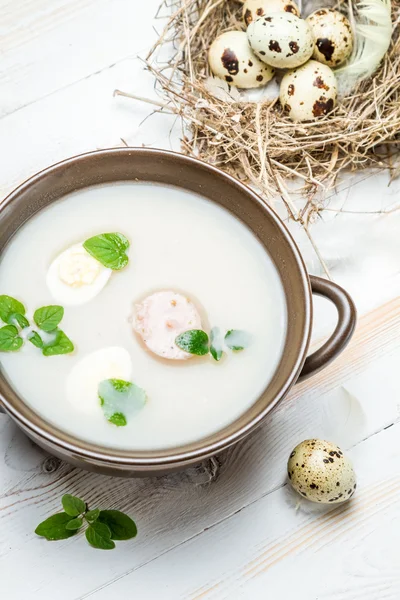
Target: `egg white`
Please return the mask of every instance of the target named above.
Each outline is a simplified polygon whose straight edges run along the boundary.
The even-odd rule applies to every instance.
[[[78,413],[95,414],[101,410],[98,394],[98,386],[101,381],[112,378],[130,381],[132,376],[132,363],[130,354],[123,347],[114,346],[103,348],[87,355],[74,366],[69,375],[66,382],[66,396],[67,400]]]
[[[107,283],[113,270],[105,267],[94,258],[86,251],[81,243],[72,246],[57,256],[50,266],[47,274],[46,281],[48,289],[55,300],[65,306],[81,305],[88,302],[98,295]],[[82,257],[81,263],[82,269],[90,268],[97,272],[92,282],[83,282],[78,285],[71,285],[62,280],[60,273],[62,266],[67,266],[75,259],[75,265],[79,264],[79,256]]]

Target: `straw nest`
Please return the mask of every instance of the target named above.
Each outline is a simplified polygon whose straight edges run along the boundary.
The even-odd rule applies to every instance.
[[[161,8],[168,9],[171,15],[163,32],[147,58],[147,68],[155,75],[157,88],[161,94],[159,109],[179,114],[183,120],[182,151],[217,166],[258,187],[265,197],[270,198],[278,193],[285,199],[295,189],[310,198],[322,197],[334,187],[343,171],[371,167],[385,168],[393,166],[400,136],[400,0],[392,2],[393,35],[390,47],[381,65],[373,77],[360,83],[345,97],[341,98],[335,110],[327,116],[312,122],[294,123],[283,113],[278,99],[266,96],[244,97],[234,88],[217,84],[210,75],[206,54],[212,42],[221,32],[233,29],[244,29],[241,18],[242,4],[234,0],[166,0]],[[325,3],[314,0],[310,7],[305,7],[306,14]],[[340,10],[347,10],[345,1]],[[162,54],[169,57],[163,62]]]

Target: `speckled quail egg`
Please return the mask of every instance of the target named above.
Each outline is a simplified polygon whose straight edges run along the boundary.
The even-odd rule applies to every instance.
[[[251,50],[245,32],[235,31],[230,31],[222,34],[216,38],[209,50],[208,58],[211,71],[217,76],[237,87],[247,89],[259,87],[270,81],[274,74],[274,70],[269,66],[260,61]]]
[[[288,477],[293,488],[304,497],[314,502],[329,503],[338,503],[346,501],[353,496],[356,488],[356,477],[350,460],[345,456],[340,448],[334,444],[326,441],[315,439],[311,439],[301,442],[291,453],[288,462]]]
[[[247,26],[253,21],[255,21],[258,17],[267,15],[271,13],[280,12],[288,12],[300,17],[300,12],[296,3],[292,0],[245,0],[243,7],[243,20]]]
[[[256,21],[251,22],[247,30],[247,33],[250,45],[254,52],[261,60],[270,65],[277,68],[294,68],[306,62],[312,55],[314,48],[314,38],[310,27],[306,21],[301,19],[294,14],[283,12],[275,12],[263,17],[259,17]]]
[[[346,17],[341,13],[333,9],[324,8],[314,12],[306,19],[311,28],[315,39],[315,45],[313,58],[331,67],[336,67],[345,62],[352,52],[353,44],[353,37],[350,23]]]
[[[280,100],[282,107],[291,120],[299,122],[311,120],[326,115],[335,107],[337,98],[337,83],[336,78],[333,72],[329,67],[314,60],[309,60],[306,64],[286,73],[282,79],[280,89]]]

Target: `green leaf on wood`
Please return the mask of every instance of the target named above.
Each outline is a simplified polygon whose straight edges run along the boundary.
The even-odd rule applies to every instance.
[[[52,541],[66,539],[74,535],[77,531],[67,529],[67,525],[71,520],[71,516],[64,512],[53,515],[38,525],[35,531],[36,534]]]
[[[133,538],[137,535],[137,528],[135,522],[126,514],[117,510],[101,510],[98,518],[98,522],[106,524],[111,532],[111,538],[114,540],[127,540]]]
[[[108,526],[104,523],[102,523],[97,520],[88,527],[85,532],[86,538],[90,545],[95,548],[107,550],[115,548],[115,544],[111,538],[111,532]]]
[[[62,504],[65,512],[72,517],[75,517],[85,512],[86,510],[86,503],[79,498],[69,494],[65,494],[62,498]]]
[[[72,519],[67,523],[66,528],[67,530],[76,531],[78,530],[82,527],[83,523],[83,519],[80,517],[75,517],[77,518]]]
[[[88,523],[91,524],[95,522],[98,518],[100,513],[100,510],[98,509],[94,509],[87,512],[86,511],[85,517]]]

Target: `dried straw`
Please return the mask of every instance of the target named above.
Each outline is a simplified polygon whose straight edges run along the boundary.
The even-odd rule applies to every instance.
[[[182,151],[211,163],[258,187],[265,197],[270,198],[278,193],[284,200],[292,216],[301,220],[290,199],[294,187],[289,180],[295,180],[298,190],[313,204],[337,183],[339,175],[346,169],[354,170],[369,167],[392,168],[392,174],[398,174],[399,168],[393,162],[400,136],[400,1],[396,0],[392,3],[393,34],[390,49],[374,78],[363,82],[348,96],[342,99],[335,110],[327,116],[313,122],[293,123],[283,113],[277,100],[263,99],[256,102],[242,101],[234,88],[221,99],[210,90],[207,51],[212,41],[223,31],[243,28],[240,18],[242,5],[234,0],[165,0],[162,5],[172,15],[159,39],[148,55],[146,62],[147,68],[153,73],[160,96],[159,109],[179,114],[183,121]],[[164,63],[161,56],[168,53],[168,58]]]

